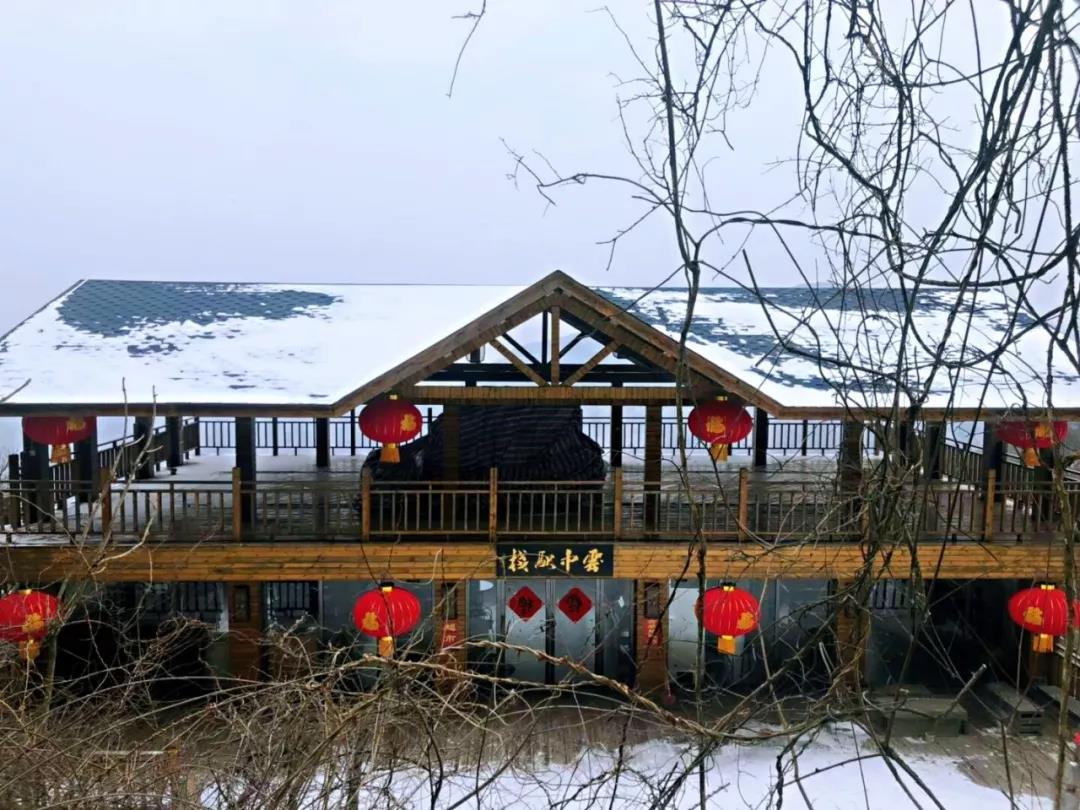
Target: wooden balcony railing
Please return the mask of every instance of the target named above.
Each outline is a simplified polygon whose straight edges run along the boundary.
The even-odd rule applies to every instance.
[[[238,538],[257,540],[382,540],[437,537],[491,541],[503,538],[579,537],[616,539],[688,539],[697,533],[716,541],[736,541],[759,537],[771,542],[863,540],[872,508],[883,509],[880,493],[843,491],[834,476],[779,480],[755,479],[745,470],[721,480],[693,479],[688,489],[677,484],[625,480],[619,470],[609,480],[570,482],[500,482],[494,470],[484,482],[374,482],[366,472],[360,480],[320,481],[185,481],[109,482],[108,497],[87,503],[65,492],[89,492],[89,482],[0,482],[0,519],[10,542],[28,534],[97,538],[109,533],[128,542],[146,536],[185,542]],[[1062,525],[1060,497],[1048,483],[997,481],[993,473],[977,486],[958,481],[940,481],[901,492],[888,514],[898,516],[915,537],[967,540],[1051,539],[1070,528]],[[1075,515],[1080,508],[1080,483],[1068,481],[1064,488]]]

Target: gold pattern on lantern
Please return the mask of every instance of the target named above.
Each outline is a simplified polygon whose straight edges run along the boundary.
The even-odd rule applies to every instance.
[[[706,421],[706,429],[709,433],[718,434],[726,434],[726,421],[723,416],[715,415],[713,416],[709,416]]]
[[[379,626],[379,621],[374,611],[368,611],[364,616],[362,622],[362,627],[364,630],[373,631],[377,630]]]
[[[735,627],[740,630],[749,630],[753,629],[755,622],[753,613],[749,611],[743,611],[741,614]]]
[[[22,626],[22,631],[28,635],[36,635],[41,633],[45,628],[45,623],[43,617],[38,613],[31,613],[26,618]]]
[[[416,430],[418,426],[415,414],[409,413],[403,415],[400,422],[400,427],[402,431],[409,432]]]
[[[1023,616],[1025,622],[1033,626],[1041,626],[1043,623],[1043,613],[1042,609],[1036,606],[1030,606],[1025,609]]]

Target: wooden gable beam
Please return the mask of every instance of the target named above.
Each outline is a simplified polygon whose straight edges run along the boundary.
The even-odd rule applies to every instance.
[[[548,384],[546,380],[539,374],[535,371],[513,352],[496,338],[492,338],[489,343],[492,347],[504,357],[524,376],[539,386],[544,386]]]
[[[569,387],[574,385],[582,379],[591,371],[618,348],[620,344],[616,341],[611,341],[591,358],[583,364],[562,383],[562,385]]]

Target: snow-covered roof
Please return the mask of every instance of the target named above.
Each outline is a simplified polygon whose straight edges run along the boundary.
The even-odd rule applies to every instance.
[[[519,302],[557,290],[595,307],[615,305],[637,320],[627,321],[648,340],[677,339],[686,309],[685,290],[618,287],[587,289],[558,272],[532,286],[245,284],[91,280],[74,286],[0,339],[0,396],[11,394],[2,409],[10,413],[27,406],[125,404],[324,408],[365,387],[379,388],[402,364],[497,308],[501,318],[512,314],[503,304],[519,293]],[[689,346],[718,385],[738,386],[737,392],[787,416],[853,407],[888,408],[898,357],[905,308],[902,297],[888,289],[850,293],[839,288],[765,288],[760,296],[739,288],[705,288],[699,294]],[[902,352],[904,385],[930,387],[927,409],[1007,409],[1024,404],[1044,407],[1049,339],[1028,316],[1013,317],[1011,305],[996,291],[965,298],[955,318],[955,291],[920,292],[912,314],[913,329]],[[1080,412],[1080,375],[1068,367],[1053,371],[1054,407]],[[945,341],[947,366],[928,378],[933,355],[951,320],[951,337]],[[445,345],[435,355],[451,354]]]
[[[87,280],[73,287],[0,339],[0,392],[18,391],[9,401],[15,404],[150,403],[329,405],[367,381],[397,365],[506,300],[522,288],[509,286],[250,284]]]
[[[922,290],[915,296],[910,329],[903,329],[907,309],[904,295],[888,288],[853,292],[834,287],[760,288],[757,293],[739,288],[703,288],[698,297],[687,347],[787,409],[820,409],[846,405],[856,408],[877,409],[890,407],[897,368],[902,369],[902,385],[915,396],[927,389],[926,409],[1004,410],[1021,407],[1044,408],[1047,404],[1047,361],[1051,342],[1045,330],[996,289],[963,294],[951,289]],[[687,307],[686,290],[623,288],[597,289],[608,299],[673,339],[678,339]],[[1080,408],[1080,377],[1058,352],[1052,376],[1053,405],[1058,409]]]

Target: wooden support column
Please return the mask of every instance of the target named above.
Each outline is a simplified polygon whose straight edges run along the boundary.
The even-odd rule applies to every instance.
[[[134,418],[133,437],[136,446],[133,451],[132,464],[138,460],[133,472],[135,480],[146,480],[154,477],[154,462],[153,417],[138,416]]]
[[[455,670],[465,670],[467,663],[467,655],[464,643],[467,633],[467,611],[466,598],[468,581],[462,580],[437,582],[435,613],[436,644],[441,664]]]
[[[839,472],[841,488],[847,491],[857,492],[861,486],[863,469],[862,454],[862,443],[864,426],[861,422],[845,421],[842,425],[842,435],[839,453]]]
[[[927,422],[925,426],[925,434],[923,444],[923,455],[922,459],[923,477],[929,480],[940,480],[942,476],[941,460],[943,451],[946,432],[945,424],[941,422]]]
[[[183,465],[184,453],[182,416],[167,416],[166,424],[167,465],[171,474],[175,475],[179,466]]]
[[[911,458],[913,450],[912,443],[912,434],[911,423],[906,420],[901,420],[897,426],[897,437],[896,446],[893,450],[893,458],[891,459],[897,466],[906,467]]]
[[[324,417],[314,419],[315,435],[316,463],[316,467],[322,469],[329,468],[330,464],[331,451],[330,444],[330,430],[329,419]]]
[[[665,609],[668,599],[668,586],[666,581],[639,580],[635,584],[636,588],[635,609],[635,644],[636,686],[639,692],[646,694],[668,691],[668,617]]]
[[[460,450],[459,440],[460,432],[460,405],[445,405],[442,415],[443,453],[443,481],[457,481],[459,476]]]
[[[996,424],[988,422],[983,423],[984,432],[983,437],[979,479],[984,482],[989,480],[989,475],[992,471],[996,484],[1000,485],[1004,466],[1004,444],[997,435]]]
[[[644,522],[646,531],[655,531],[659,512],[660,484],[662,472],[661,444],[662,440],[662,406],[652,405],[646,407],[645,422],[644,477]]]
[[[23,507],[20,499],[21,487],[15,482],[12,487],[14,497],[7,499],[7,508],[3,519],[14,527],[21,527]],[[7,474],[10,481],[17,482],[21,481],[21,458],[19,452],[8,455],[8,467]]]
[[[869,611],[861,606],[857,588],[847,581],[835,581],[834,618],[837,670],[833,677],[852,692],[858,694],[866,684],[866,664],[870,630]]]
[[[226,585],[229,608],[229,658],[231,675],[235,680],[251,682],[258,681],[263,669],[262,659],[263,655],[262,634],[263,630],[262,587],[260,582],[230,583]]]
[[[862,454],[862,443],[864,426],[862,422],[846,421],[842,425],[842,434],[838,465],[838,483],[842,501],[842,508],[846,509],[845,516],[845,529],[850,532],[857,530],[860,525],[865,529],[865,522],[859,521],[862,505],[859,496],[862,486],[863,467]]]
[[[97,431],[95,426],[94,431],[87,438],[75,443],[74,448],[74,467],[73,474],[74,478],[78,483],[77,496],[80,503],[89,503],[94,501],[99,486],[100,468]]]
[[[753,447],[753,467],[762,468],[766,467],[769,444],[769,414],[760,408],[756,408],[754,416]]]
[[[21,459],[21,478],[23,485],[21,494],[23,499],[24,521],[29,524],[35,524],[52,515],[52,510],[49,462],[49,445],[36,443],[24,435],[23,440],[23,451]]]
[[[239,472],[240,500],[240,521],[242,527],[250,527],[254,514],[254,487],[256,476],[255,421],[253,417],[235,417],[235,466]]]
[[[623,461],[623,407],[619,405],[612,405],[610,409],[609,438],[610,463],[612,468],[618,469],[622,467]]]

